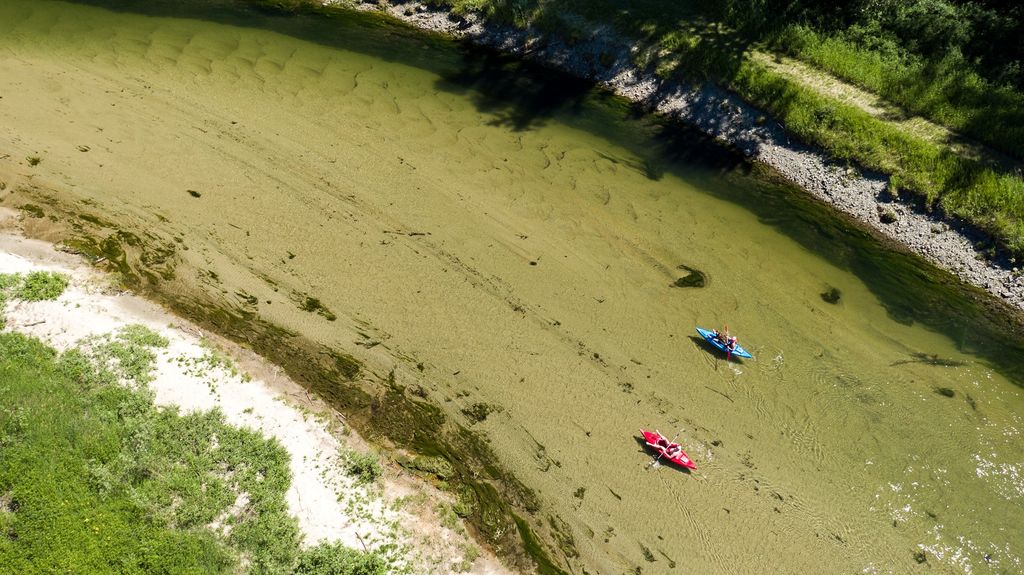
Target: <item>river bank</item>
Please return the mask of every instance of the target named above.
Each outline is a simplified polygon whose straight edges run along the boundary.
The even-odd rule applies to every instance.
[[[56,301],[12,302],[0,308],[6,330],[38,339],[62,353],[92,338],[102,338],[131,326],[144,326],[169,341],[158,357],[148,386],[161,409],[179,409],[183,415],[219,411],[230,425],[250,429],[279,442],[289,455],[292,479],[286,498],[289,514],[297,520],[304,548],[337,541],[352,549],[375,552],[388,559],[389,572],[414,573],[502,575],[510,573],[489,551],[478,548],[451,509],[455,500],[420,479],[416,479],[387,457],[383,459],[383,476],[366,482],[346,471],[346,454],[371,452],[369,457],[379,457],[338,413],[259,356],[167,312],[151,302],[117,289],[118,278],[99,272],[77,257],[57,251],[48,243],[19,236],[16,211],[0,209],[0,274],[60,273],[71,279],[67,289]],[[239,518],[255,514],[243,493],[230,512],[209,527],[225,538]]]
[[[1002,255],[987,253],[987,235],[960,221],[938,212],[925,213],[914,199],[891,192],[889,176],[835,163],[820,151],[789,138],[783,126],[733,94],[709,83],[687,84],[667,82],[633,65],[633,45],[606,27],[590,26],[590,36],[565,40],[537,30],[521,30],[489,24],[472,15],[459,16],[428,7],[423,3],[392,0],[384,3],[362,3],[357,6],[365,10],[385,10],[389,15],[420,28],[460,38],[479,45],[520,56],[595,82],[647,109],[673,118],[731,146],[749,158],[769,166],[786,179],[898,245],[957,275],[960,279],[983,290],[1020,311],[1024,309],[1024,264]]]

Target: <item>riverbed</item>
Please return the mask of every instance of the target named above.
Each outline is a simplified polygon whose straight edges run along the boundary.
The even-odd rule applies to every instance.
[[[1024,510],[1022,423],[1024,351],[1011,326],[976,292],[912,256],[891,249],[798,191],[693,133],[635,113],[628,106],[575,80],[364,16],[285,16],[251,11],[230,3],[150,3],[148,15],[57,2],[8,0],[0,8],[8,29],[0,40],[0,178],[40,233],[75,209],[74,233],[137,239],[166,247],[176,265],[147,288],[201,293],[360,360],[368,373],[387,374],[487,440],[501,465],[536,492],[540,506],[531,519],[557,565],[577,573],[766,572],[908,572],[922,560],[941,572],[1019,572],[1024,538],[1016,527]],[[658,465],[635,439],[641,426],[676,436],[699,467],[694,474]],[[727,326],[756,359],[730,362],[697,339],[694,328]]]

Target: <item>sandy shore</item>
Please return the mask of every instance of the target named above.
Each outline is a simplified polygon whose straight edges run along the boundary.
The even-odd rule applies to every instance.
[[[158,405],[176,406],[186,412],[219,409],[231,425],[259,430],[264,436],[276,438],[291,456],[292,485],[286,496],[290,512],[298,521],[306,545],[339,541],[352,548],[374,550],[386,544],[397,544],[412,573],[444,573],[461,572],[488,575],[509,573],[490,552],[479,549],[459,522],[444,527],[438,510],[451,503],[450,497],[403,472],[384,458],[385,473],[379,485],[364,486],[345,474],[339,458],[346,450],[367,451],[371,448],[345,424],[343,417],[282,374],[281,370],[253,354],[168,313],[142,298],[115,290],[113,278],[95,271],[77,258],[55,251],[50,244],[5,233],[0,234],[0,273],[27,273],[39,270],[60,272],[73,278],[66,292],[56,301],[9,303],[5,313],[7,329],[38,338],[60,351],[73,347],[83,338],[111,333],[130,324],[144,324],[171,341],[160,353],[152,384]],[[227,353],[239,369],[204,368],[204,359],[212,349]],[[12,211],[0,209],[0,220],[15,217]]]
[[[471,16],[464,18],[426,7],[423,3],[389,0],[386,6],[380,2],[359,4],[362,10],[386,10],[391,16],[423,29],[434,31],[530,59],[596,82],[619,95],[695,127],[701,131],[738,149],[747,157],[767,165],[814,196],[849,215],[876,232],[1015,307],[1024,310],[1024,266],[1003,258],[989,261],[974,247],[984,236],[960,222],[937,213],[926,214],[904,199],[889,194],[888,177],[883,174],[853,171],[831,161],[823,152],[789,139],[779,123],[730,92],[710,84],[683,84],[663,81],[633,65],[634,44],[601,26],[592,26],[590,38],[569,43],[534,30],[508,29],[484,23]],[[882,213],[895,214],[895,221],[882,222]]]

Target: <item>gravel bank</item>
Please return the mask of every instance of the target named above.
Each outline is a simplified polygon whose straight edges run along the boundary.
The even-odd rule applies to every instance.
[[[688,85],[666,82],[637,68],[632,62],[630,43],[604,27],[595,27],[589,40],[577,41],[571,46],[557,38],[543,37],[538,31],[509,29],[482,23],[474,17],[464,18],[428,8],[419,2],[361,3],[361,10],[382,10],[416,27],[464,39],[474,43],[530,59],[598,83],[617,94],[693,126],[709,135],[733,146],[749,158],[768,165],[800,187],[971,284],[985,290],[1012,306],[1024,311],[1024,266],[1004,259],[989,261],[973,247],[985,237],[956,221],[946,219],[940,214],[926,214],[889,193],[887,176],[876,173],[853,173],[844,166],[834,165],[822,152],[789,139],[780,125],[733,94],[714,85]]]

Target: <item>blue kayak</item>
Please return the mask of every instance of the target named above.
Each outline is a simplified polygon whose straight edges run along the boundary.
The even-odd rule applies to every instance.
[[[727,347],[716,339],[713,331],[697,327],[696,330],[702,337],[712,345],[716,347],[720,350],[728,353]],[[741,346],[737,345],[735,349],[731,351],[731,355],[744,358],[752,359],[754,357]]]

